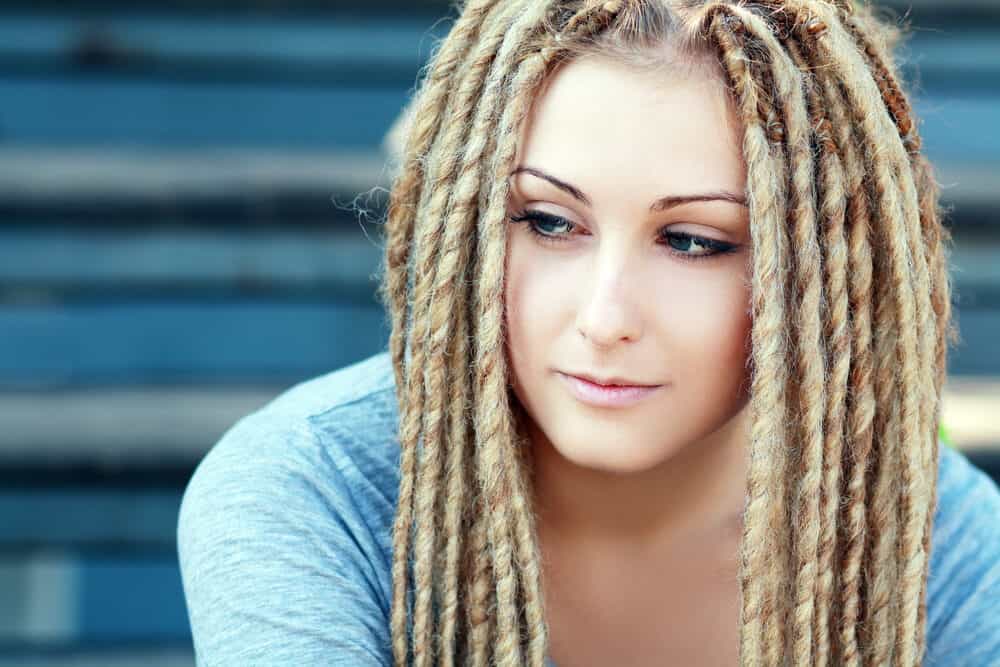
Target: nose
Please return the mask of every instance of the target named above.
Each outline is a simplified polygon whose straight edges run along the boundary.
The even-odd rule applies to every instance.
[[[597,259],[589,281],[582,285],[583,293],[576,319],[577,331],[595,347],[610,348],[620,343],[635,342],[641,337],[643,326],[639,305],[640,301],[635,284],[626,268],[629,263],[626,257],[613,257],[607,254]]]

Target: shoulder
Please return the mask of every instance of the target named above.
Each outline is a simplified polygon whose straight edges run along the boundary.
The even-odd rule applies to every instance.
[[[243,417],[228,429],[201,460],[188,483],[182,501],[181,529],[205,520],[218,503],[223,490],[243,504],[282,504],[296,497],[300,503],[311,496],[318,500],[333,501],[333,495],[361,506],[367,520],[390,521],[398,482],[397,420],[393,372],[388,353],[382,352],[359,362],[294,385],[257,410]]]
[[[928,650],[927,661],[928,665],[985,665],[1000,662],[1000,491],[991,478],[971,464],[963,454],[941,443],[940,447],[937,503],[932,538],[931,562],[928,576],[927,621]]]
[[[275,416],[310,418],[349,404],[367,399],[394,389],[393,369],[388,352],[383,351],[365,359],[296,384],[277,396],[257,412]]]
[[[384,659],[391,588],[391,529],[398,485],[398,455],[394,377],[388,354],[384,352],[357,363],[299,383],[232,425],[200,461],[182,496],[177,527],[178,556],[198,660],[236,664],[261,659],[288,664],[308,664],[308,655],[315,651],[350,659],[344,664],[367,664]],[[303,632],[288,632],[292,618]]]
[[[204,493],[217,497],[217,489],[236,490],[245,501],[258,498],[263,502],[281,501],[290,495],[342,493],[361,503],[390,503],[397,483],[398,446],[396,439],[397,419],[393,371],[388,353],[383,352],[353,364],[292,386],[258,409],[240,419],[227,430],[200,461],[187,485],[182,503],[207,503]],[[191,511],[187,519],[198,519]]]

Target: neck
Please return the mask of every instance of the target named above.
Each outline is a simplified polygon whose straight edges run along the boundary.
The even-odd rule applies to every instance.
[[[749,404],[719,429],[697,442],[688,443],[653,468],[634,473],[612,472],[583,467],[565,458],[533,423],[529,425],[533,462],[533,487],[541,531],[578,544],[632,546],[641,549],[666,544],[684,535],[720,531],[730,534],[741,526],[744,501],[749,435]]]

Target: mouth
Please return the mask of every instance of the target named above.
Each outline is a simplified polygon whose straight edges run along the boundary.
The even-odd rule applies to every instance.
[[[639,387],[646,388],[651,388],[661,386],[660,384],[635,381],[616,376],[604,378],[600,378],[589,374],[577,373],[565,373],[564,375],[578,379],[600,387],[613,388]]]
[[[629,380],[621,380],[617,378],[609,378],[602,383],[593,381],[586,376],[581,376],[557,372],[572,396],[582,403],[595,407],[610,408],[628,407],[641,401],[659,390],[665,385],[632,384],[625,384]],[[623,384],[612,383],[613,379]]]

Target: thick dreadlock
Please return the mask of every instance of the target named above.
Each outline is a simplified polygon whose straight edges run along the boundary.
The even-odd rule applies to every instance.
[[[548,639],[523,411],[512,396],[504,343],[504,279],[508,177],[530,103],[553,68],[583,54],[600,54],[638,64],[653,61],[662,47],[716,60],[743,128],[752,251],[752,422],[740,568],[741,615],[740,658],[742,665],[915,665],[921,662],[925,643],[926,580],[936,488],[937,429],[951,320],[946,254],[949,235],[941,223],[937,187],[888,48],[894,32],[868,9],[820,0],[709,2],[694,0],[469,0],[425,72],[388,214],[383,298],[391,318],[391,346],[400,416],[401,476],[394,534],[392,635],[395,664],[544,665]]]

